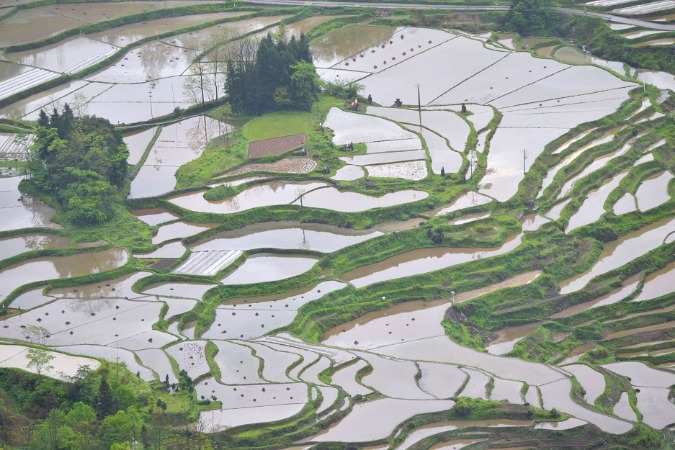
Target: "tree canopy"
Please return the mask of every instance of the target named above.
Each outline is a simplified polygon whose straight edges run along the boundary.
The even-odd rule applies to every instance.
[[[551,0],[512,0],[508,16],[508,24],[510,28],[524,36],[535,34],[546,34],[552,23],[552,14],[549,9],[551,5]]]
[[[35,187],[43,192],[54,194],[56,199],[66,212],[67,217],[75,224],[83,225],[104,223],[111,218],[114,194],[123,186],[127,171],[127,158],[129,154],[122,137],[106,119],[90,116],[75,117],[67,103],[60,113],[55,107],[49,116],[42,109],[35,132],[36,138],[32,151],[30,166],[31,180]]]
[[[308,42],[303,34],[298,40],[293,37],[287,42],[281,39],[275,41],[269,33],[259,44],[254,59],[229,59],[227,65],[227,76],[225,88],[233,111],[248,114],[260,114],[268,111],[289,109],[302,110],[309,110],[319,91],[318,77],[313,64]]]

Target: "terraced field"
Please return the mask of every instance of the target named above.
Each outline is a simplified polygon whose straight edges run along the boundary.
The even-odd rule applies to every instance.
[[[0,179],[0,304],[0,366],[33,370],[25,356],[27,346],[44,345],[57,357],[44,375],[68,380],[78,366],[120,363],[157,389],[167,390],[185,375],[194,380],[195,426],[219,448],[491,448],[660,446],[675,425],[675,329],[674,248],[675,80],[671,74],[647,72],[591,57],[569,43],[552,46],[512,37],[409,26],[360,10],[255,9],[199,2],[201,14],[179,9],[172,17],[143,16],[144,25],[94,26],[111,18],[144,12],[134,3],[72,4],[60,28],[39,28],[56,7],[17,10],[0,20],[0,37],[6,59],[0,63],[0,114],[11,129],[0,136],[0,157],[8,168],[25,157],[38,110],[68,103],[119,124],[131,153],[126,212],[111,227],[84,231],[71,228],[43,201],[20,193],[18,176]],[[358,81],[363,108],[352,112],[346,100],[322,95],[310,114],[303,159],[297,150],[264,159],[248,158],[246,126],[211,97],[213,108],[175,116],[196,103],[186,81],[197,63],[210,61],[212,33],[226,31],[255,37],[270,30],[290,36],[308,33],[317,70],[325,81]],[[594,1],[586,6],[626,15],[662,12],[656,2]],[[611,22],[607,25],[636,45],[666,45],[671,37]],[[18,22],[31,24],[35,33],[5,33]],[[176,1],[161,5],[189,8],[194,2]],[[98,15],[82,26],[84,12]],[[223,199],[208,196],[226,188]]]

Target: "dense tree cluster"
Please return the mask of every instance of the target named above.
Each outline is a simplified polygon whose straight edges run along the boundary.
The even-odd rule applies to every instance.
[[[61,113],[55,108],[50,115],[41,110],[35,133],[36,137],[30,164],[31,181],[36,188],[43,192],[53,194],[73,223],[80,225],[104,223],[111,218],[114,194],[123,186],[127,171],[127,163],[128,151],[122,137],[106,119],[90,116],[75,117],[67,103]]]
[[[191,379],[182,373],[171,397],[177,399],[174,408],[181,402],[186,411],[167,411],[168,405],[160,398],[167,395],[151,389],[148,385],[125,369],[109,368],[93,371],[87,366],[80,366],[76,374],[66,382],[14,369],[0,368],[0,448],[8,448],[91,450],[120,450],[209,448],[203,430],[196,429],[195,420],[184,413],[193,408],[194,390]],[[168,382],[157,387],[165,392],[169,387]]]
[[[552,27],[556,16],[550,10],[551,0],[513,0],[508,15],[508,21],[507,25],[522,36],[526,36],[534,34],[547,35]]]
[[[227,65],[227,75],[225,88],[231,105],[235,112],[249,114],[260,114],[268,111],[289,109],[302,110],[309,110],[319,91],[318,79],[306,38],[302,34],[300,39],[291,38],[288,42],[281,39],[275,41],[269,33],[259,44],[254,58],[238,60],[229,59]]]

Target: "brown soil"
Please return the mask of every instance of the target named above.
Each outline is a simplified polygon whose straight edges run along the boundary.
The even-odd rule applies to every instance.
[[[259,171],[266,172],[297,173],[309,173],[317,166],[317,162],[315,160],[308,158],[288,158],[272,163],[255,163],[246,165],[225,174],[227,176],[238,175],[246,173]]]
[[[267,155],[274,154],[281,154],[300,147],[304,145],[306,137],[304,133],[299,133],[301,134],[250,142],[248,150],[248,158],[256,158]]]
[[[177,260],[174,258],[163,258],[158,260],[156,263],[152,265],[152,268],[160,270],[162,270],[166,269],[172,265]]]

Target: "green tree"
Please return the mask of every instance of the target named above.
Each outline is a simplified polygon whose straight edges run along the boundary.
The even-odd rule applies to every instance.
[[[41,375],[43,371],[48,371],[54,368],[49,363],[56,358],[47,351],[43,349],[35,348],[29,348],[27,351],[28,364],[27,365],[28,368],[34,368],[37,374]]]
[[[99,420],[103,420],[107,416],[113,413],[114,403],[112,393],[106,377],[104,376],[101,380],[99,388],[99,393],[97,399],[96,410],[96,414]]]
[[[110,448],[113,444],[118,443],[132,442],[136,440],[136,436],[140,433],[141,424],[143,423],[141,418],[135,408],[130,408],[126,411],[119,411],[115,414],[107,417],[102,421],[99,435],[102,443],[106,448]]]
[[[40,191],[53,195],[66,212],[66,216],[75,224],[80,225],[100,224],[112,218],[116,192],[124,185],[127,169],[128,150],[121,136],[107,120],[93,116],[75,117],[67,104],[61,114],[55,108],[50,116],[41,111],[35,133],[36,137],[28,167],[31,176],[30,183]]]
[[[68,166],[64,171],[75,179],[68,184],[65,189],[59,191],[59,195],[65,203],[69,220],[78,225],[86,225],[101,224],[110,219],[113,213],[112,207],[115,190],[113,186],[95,172],[88,170],[80,170]]]
[[[512,29],[524,36],[535,34],[545,34],[550,27],[553,26],[552,13],[550,10],[551,0],[512,0],[507,19],[507,25]]]
[[[301,60],[291,66],[292,71],[291,80],[291,94],[294,104],[294,109],[309,111],[313,103],[317,98],[319,90],[319,78],[316,72],[314,65],[305,61]]]
[[[293,103],[293,99],[292,99],[287,87],[285,86],[281,86],[276,89],[274,93],[274,102],[278,109],[287,109],[291,107]]]
[[[87,440],[92,439],[95,435],[98,427],[98,423],[96,413],[92,407],[81,402],[77,402],[67,414],[66,419],[67,426],[76,431],[79,435],[84,436]]]
[[[254,59],[228,60],[227,67],[227,75],[225,87],[232,110],[237,113],[259,114],[276,109],[292,109],[309,110],[318,92],[318,79],[313,65],[308,43],[303,34],[299,40],[292,38],[288,43],[282,39],[275,40],[269,33],[258,45]]]

